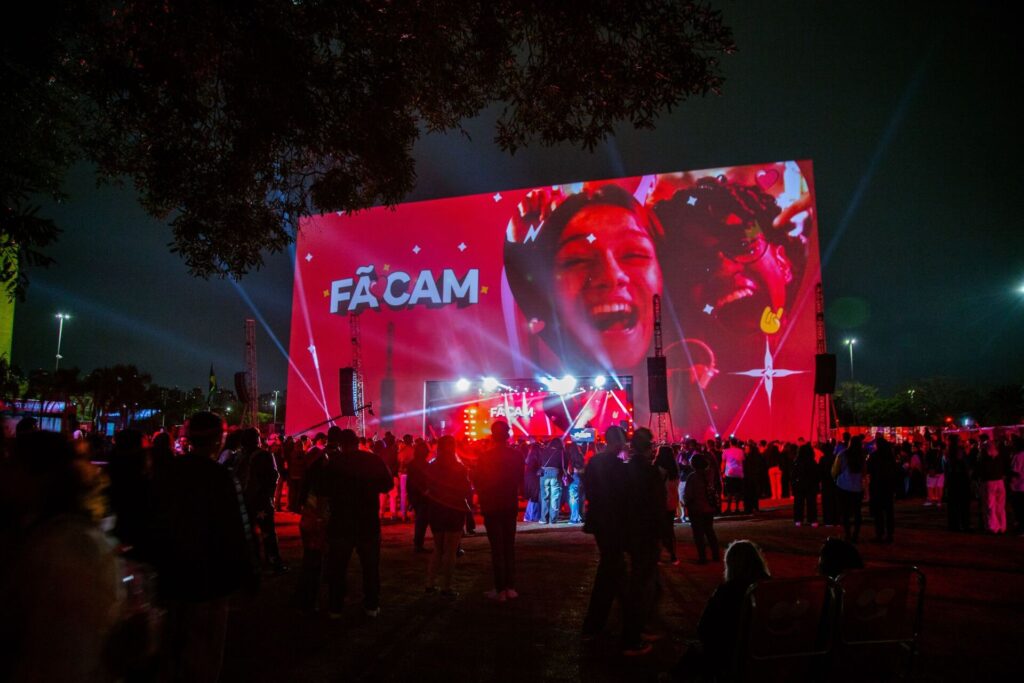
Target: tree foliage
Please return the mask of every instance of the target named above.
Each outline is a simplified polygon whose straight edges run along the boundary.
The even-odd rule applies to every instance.
[[[357,3],[322,0],[250,0],[244,3],[202,0],[80,0],[48,3],[42,54],[24,44],[5,51],[4,74],[24,71],[15,102],[1,105],[26,137],[9,139],[36,168],[23,174],[26,192],[57,192],[54,180],[78,152],[95,163],[105,178],[130,178],[150,214],[171,219],[174,246],[193,274],[240,276],[261,265],[264,253],[282,250],[295,238],[299,217],[323,212],[356,210],[400,201],[415,184],[412,146],[423,131],[450,131],[495,103],[502,107],[494,139],[510,153],[525,144],[568,142],[591,149],[623,122],[649,129],[658,116],[689,97],[717,91],[722,83],[718,57],[733,50],[731,32],[703,2],[680,0],[591,0],[585,3],[526,0],[365,0]],[[23,249],[46,246],[57,233],[34,224],[23,229],[9,216],[0,227]],[[15,189],[0,184],[5,211],[28,215]],[[43,133],[50,124],[59,133],[48,150]],[[24,119],[39,102],[51,105]]]

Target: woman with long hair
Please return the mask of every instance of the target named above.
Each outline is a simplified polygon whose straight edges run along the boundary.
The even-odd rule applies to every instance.
[[[467,500],[471,493],[467,469],[456,456],[456,443],[454,437],[447,435],[439,438],[436,457],[427,467],[427,486],[426,495],[429,501],[428,519],[434,540],[434,551],[429,562],[427,576],[427,592],[436,592],[435,580],[439,572],[441,577],[441,596],[452,600],[459,595],[452,588],[452,577],[456,555],[462,535],[468,508]]]
[[[661,544],[669,554],[669,562],[674,565],[679,564],[675,549],[676,543],[674,531],[674,521],[679,502],[679,470],[672,447],[667,445],[662,445],[658,449],[654,464],[664,484],[666,505],[661,533]]]

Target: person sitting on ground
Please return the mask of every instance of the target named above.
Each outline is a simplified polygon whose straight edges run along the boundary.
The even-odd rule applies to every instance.
[[[724,561],[724,581],[711,596],[702,613],[697,629],[699,642],[694,644],[675,665],[670,673],[672,680],[682,681],[705,680],[720,680],[730,673],[735,661],[740,616],[747,592],[752,584],[770,578],[770,572],[761,550],[756,544],[748,540],[735,540],[726,550]]]

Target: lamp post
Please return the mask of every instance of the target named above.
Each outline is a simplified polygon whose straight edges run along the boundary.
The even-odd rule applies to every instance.
[[[853,349],[857,341],[855,338],[846,338],[843,343],[849,348],[850,367],[851,377],[851,410],[854,422],[857,422],[856,403],[856,395],[857,391],[854,377]]]
[[[273,407],[273,421],[276,425],[277,419],[277,409],[279,390],[274,390],[273,392],[274,396],[274,400],[270,403]]]
[[[55,316],[59,321],[57,346],[55,368],[55,372],[59,369],[59,365],[62,358],[60,351],[62,339],[62,333],[64,321],[71,318],[70,314],[58,313]]]

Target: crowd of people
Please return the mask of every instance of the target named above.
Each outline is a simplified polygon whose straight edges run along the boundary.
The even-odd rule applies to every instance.
[[[792,497],[795,526],[820,524],[843,528],[823,549],[822,571],[830,575],[858,565],[862,505],[866,496],[878,543],[894,541],[894,499],[920,497],[924,505],[947,509],[950,530],[1006,533],[1008,501],[1019,532],[1024,521],[1024,436],[1010,433],[962,439],[928,434],[919,442],[890,443],[881,432],[870,438],[845,434],[837,444],[743,442],[735,438],[658,445],[650,430],[610,427],[600,444],[578,444],[564,439],[512,441],[507,423],[494,422],[489,438],[474,442],[406,437],[366,438],[336,426],[311,438],[265,438],[253,427],[226,433],[221,417],[202,411],[192,416],[180,435],[122,430],[108,443],[39,431],[28,417],[4,446],[2,490],[4,568],[0,580],[5,675],[15,680],[101,680],[131,672],[134,680],[216,681],[221,667],[231,595],[257,591],[262,576],[287,573],[276,536],[275,511],[299,514],[303,557],[295,583],[294,606],[304,612],[318,609],[322,584],[326,584],[328,616],[342,619],[348,590],[346,574],[354,551],[362,567],[362,609],[369,620],[381,614],[381,524],[412,523],[412,552],[428,554],[423,591],[448,601],[459,597],[455,575],[463,534],[476,534],[476,511],[482,515],[491,552],[494,585],[484,596],[498,603],[517,599],[515,544],[518,523],[577,524],[596,541],[598,564],[581,632],[586,641],[605,635],[614,602],[620,602],[622,652],[629,657],[651,651],[648,628],[659,583],[658,565],[678,565],[675,525],[689,522],[699,564],[723,558],[714,526],[716,516],[759,513],[760,500]],[[746,586],[770,576],[765,560],[753,542],[737,541],[724,552],[725,582],[709,601],[698,628],[702,646],[688,650],[686,671],[702,671],[721,662]],[[971,499],[979,500],[977,524],[971,521]],[[425,546],[429,528],[434,548]]]

